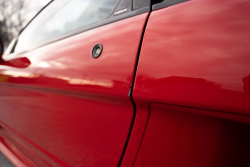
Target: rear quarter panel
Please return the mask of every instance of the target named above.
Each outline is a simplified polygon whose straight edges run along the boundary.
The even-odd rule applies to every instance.
[[[140,55],[133,94],[137,109],[137,117],[140,117],[140,111],[148,113],[149,117],[142,143],[134,164],[135,167],[158,166],[192,167],[197,166],[249,166],[250,162],[248,157],[249,153],[250,109],[250,29],[250,1],[244,0],[193,0],[154,11],[150,14],[143,41]],[[136,125],[131,136],[136,136],[139,129]]]

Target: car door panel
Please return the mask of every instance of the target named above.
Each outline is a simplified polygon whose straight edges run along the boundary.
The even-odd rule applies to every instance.
[[[0,113],[2,132],[6,136],[16,136],[11,138],[15,142],[27,146],[19,146],[26,154],[37,155],[38,160],[33,160],[38,164],[49,164],[65,166],[117,166],[122,154],[129,132],[134,112],[133,104],[128,96],[132,82],[134,69],[142,33],[148,13],[145,13],[78,34],[19,55],[16,57],[21,57],[29,60],[31,64],[24,68],[2,65],[0,67],[1,93],[1,108]],[[95,60],[91,55],[92,48],[100,42],[103,46],[102,55]]]

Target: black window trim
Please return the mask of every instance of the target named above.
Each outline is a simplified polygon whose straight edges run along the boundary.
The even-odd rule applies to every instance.
[[[152,11],[167,7],[181,3],[188,1],[190,0],[162,0],[162,2],[155,4],[152,5]]]
[[[17,55],[24,54],[22,53],[28,52],[33,50],[44,46],[70,37],[84,32],[89,30],[97,28],[108,24],[122,20],[128,18],[145,13],[151,11],[151,5],[134,10],[132,9],[133,3],[134,0],[130,0],[131,2],[131,11],[125,12],[121,14],[117,15],[114,15],[114,14],[117,10],[118,5],[123,1],[129,1],[127,0],[119,0],[116,5],[112,12],[108,18],[99,22],[76,29],[69,32],[56,37],[52,39],[42,43],[37,44],[36,46],[32,48],[22,52],[15,54]],[[12,49],[10,54],[13,53],[18,42],[18,39],[21,34],[30,23],[47,7],[55,0],[52,0],[38,12],[27,24],[24,28],[20,31],[15,44]],[[151,0],[147,0],[149,1]]]

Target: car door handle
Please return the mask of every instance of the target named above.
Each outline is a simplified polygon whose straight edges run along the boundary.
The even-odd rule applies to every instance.
[[[22,58],[17,58],[5,61],[6,60],[2,60],[2,62],[0,62],[0,65],[11,66],[11,67],[24,68],[28,67],[31,63],[29,59],[25,57],[20,57]]]

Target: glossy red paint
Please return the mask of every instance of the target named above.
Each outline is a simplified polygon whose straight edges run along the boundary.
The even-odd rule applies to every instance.
[[[150,115],[149,109],[149,105],[146,103],[142,104],[138,103],[136,103],[137,108],[136,109],[136,114],[135,119],[129,141],[124,157],[121,164],[121,167],[132,167],[135,161],[143,139],[146,129],[149,118],[149,113]]]
[[[117,166],[122,154],[129,132],[134,112],[133,105],[128,95],[132,82],[135,64],[139,47],[141,36],[148,14],[146,13],[94,29],[82,33],[19,55],[9,55],[5,57],[5,62],[0,67],[0,103],[1,107],[0,114],[0,123],[3,129],[0,133],[10,138],[15,145],[39,166]],[[103,45],[103,51],[100,57],[96,59],[92,58],[91,51],[95,44],[100,43]],[[28,60],[31,63],[25,67],[21,66]]]
[[[250,148],[249,140],[250,120],[250,86],[249,82],[250,66],[250,24],[249,20],[250,14],[250,2],[243,0],[228,1],[224,0],[194,0],[151,12],[144,36],[137,70],[133,96],[138,111],[144,106],[148,106],[149,119],[144,137],[137,156],[130,156],[125,163],[131,162],[134,167],[159,167],[166,166],[191,167],[202,166],[206,167],[235,166],[249,166],[250,162],[248,157]],[[133,130],[131,136],[141,134]]]
[[[1,153],[2,153],[11,161],[14,166],[19,167],[37,167],[37,165],[33,162],[22,152],[14,145],[4,137],[0,136],[0,149]]]
[[[139,100],[147,102],[155,102],[183,106],[199,108],[235,113],[245,115],[250,115],[250,96],[249,92],[250,86],[249,82],[250,68],[250,24],[249,20],[250,16],[250,1],[242,0],[235,0],[231,1],[223,0],[193,0],[152,12],[147,25],[142,46],[136,78],[133,96],[135,100]]]
[[[10,140],[4,147],[15,146],[19,149],[11,149],[14,157],[18,158],[22,162],[27,162],[18,151],[23,152],[39,166],[117,166],[123,152],[133,118],[134,110],[128,94],[133,82],[133,76],[136,71],[135,83],[132,94],[136,107],[136,113],[130,138],[120,167],[173,166],[205,166],[209,167],[220,166],[250,166],[248,158],[250,147],[249,141],[250,119],[250,21],[250,2],[245,0],[193,0],[152,12],[149,18],[144,36],[137,70],[134,69],[143,29],[148,13],[114,23],[88,31],[20,55],[10,55],[0,67],[0,105],[4,107],[0,109],[1,143]],[[96,43],[101,43],[104,48],[101,56],[97,59],[91,58],[91,50]]]
[[[19,58],[15,58],[8,61],[4,61],[0,64],[3,65],[9,66],[11,67],[24,68],[28,67],[31,63],[26,57],[23,57]]]
[[[177,167],[218,167],[225,166],[229,167],[240,166],[245,167],[250,165],[249,157],[250,151],[250,132],[249,134],[250,125],[215,118],[207,116],[213,111],[202,110],[182,107],[171,106],[160,104],[151,104],[151,113],[146,132],[143,140],[142,145],[136,160],[134,167],[160,167],[164,166]],[[214,112],[215,113],[219,113],[219,116],[228,115],[224,113]]]

